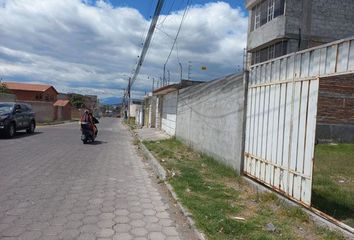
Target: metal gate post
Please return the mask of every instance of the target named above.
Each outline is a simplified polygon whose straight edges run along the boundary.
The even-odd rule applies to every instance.
[[[243,174],[244,170],[245,153],[246,129],[247,116],[248,98],[248,94],[249,76],[249,71],[247,70],[245,70],[243,75],[244,75],[243,79],[244,91],[244,104],[243,115],[242,134],[242,140],[241,153],[241,157],[240,174]]]

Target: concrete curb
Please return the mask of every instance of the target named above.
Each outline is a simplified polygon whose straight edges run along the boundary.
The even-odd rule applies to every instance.
[[[198,238],[200,240],[207,240],[203,233],[202,233],[197,229],[194,221],[192,218],[192,214],[186,209],[183,206],[180,202],[179,199],[174,191],[172,186],[167,182],[167,175],[166,171],[161,165],[159,162],[144,145],[141,140],[137,135],[130,127],[125,124],[124,124],[132,135],[139,140],[139,149],[147,159],[152,167],[155,173],[164,183],[172,197],[176,203],[181,212],[186,218],[190,227]]]
[[[192,219],[192,215],[189,211],[185,209],[181,203],[180,203],[176,193],[174,192],[173,188],[167,181],[167,175],[166,171],[161,165],[159,162],[145,146],[142,142],[142,141],[138,136],[128,125],[124,124],[122,124],[126,126],[129,131],[133,136],[135,138],[139,140],[139,149],[147,159],[152,167],[155,173],[164,183],[172,197],[176,203],[181,212],[186,218],[190,227],[196,235],[197,236],[199,240],[207,240],[203,233],[202,233],[196,228],[194,220]]]
[[[145,146],[141,141],[140,142],[139,146],[142,151],[144,155],[150,162],[155,173],[158,175],[159,179],[163,180],[164,182],[167,178],[167,175],[166,170],[162,167],[158,161]]]
[[[70,121],[62,121],[58,122],[42,123],[38,123],[37,122],[36,127],[41,127],[54,126],[68,124],[74,123],[79,121],[77,120],[72,120]]]
[[[141,139],[139,139],[139,146],[142,151],[144,155],[152,165],[154,171],[164,183],[169,191],[172,197],[175,201],[177,205],[182,213],[186,218],[188,222],[188,223],[193,231],[200,240],[206,240],[207,238],[197,229],[194,221],[192,218],[192,214],[186,209],[183,206],[180,202],[178,197],[173,188],[167,181],[167,177],[166,170],[161,166],[159,162],[151,153],[145,146],[141,141]]]

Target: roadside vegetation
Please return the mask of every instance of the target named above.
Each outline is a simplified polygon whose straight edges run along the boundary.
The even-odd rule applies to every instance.
[[[284,239],[346,239],[337,233],[316,226],[300,208],[288,205],[271,193],[257,193],[249,186],[231,169],[219,163],[212,158],[194,151],[175,139],[168,140],[143,142],[146,146],[162,164],[169,174],[169,182],[173,187],[183,205],[191,212],[198,228],[202,230],[208,239]]]
[[[135,121],[135,117],[130,117],[130,118],[123,121],[133,130],[137,128],[136,122]]]
[[[314,178],[312,203],[314,207],[332,216],[350,226],[354,228],[354,149],[354,144],[322,144],[316,146],[316,151],[314,169]]]

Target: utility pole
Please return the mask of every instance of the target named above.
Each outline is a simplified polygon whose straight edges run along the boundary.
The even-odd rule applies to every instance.
[[[179,61],[180,71],[180,83],[182,80],[182,65]]]
[[[188,80],[191,80],[191,76],[192,64],[191,63],[193,62],[189,61],[188,62]]]
[[[127,92],[128,96],[128,109],[127,107],[128,111],[128,123],[130,119],[130,110],[131,94],[131,79],[129,76],[128,83],[128,94]]]
[[[128,88],[128,92],[129,104],[130,106],[130,92],[131,88],[135,81],[140,71],[141,67],[143,63],[149,47],[151,42],[151,41],[159,16],[164,3],[164,0],[158,0],[158,1],[148,32],[143,45],[142,51],[140,55],[135,69],[131,78],[129,78]]]
[[[153,93],[154,90],[155,80],[154,76],[153,78],[152,91]]]
[[[170,71],[168,69],[168,80],[167,85],[171,84],[170,83]]]

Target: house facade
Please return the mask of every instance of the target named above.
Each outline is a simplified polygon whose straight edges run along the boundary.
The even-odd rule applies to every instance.
[[[71,116],[72,106],[69,100],[64,100],[58,99],[53,105],[55,109],[55,120],[61,120],[59,121],[66,120],[71,120],[72,117]]]
[[[53,103],[57,100],[58,92],[52,85],[36,84],[18,83],[16,82],[5,82],[6,87],[11,91],[11,93],[15,95],[17,100],[20,101],[32,101],[49,102],[53,102]]]
[[[354,1],[342,0],[245,0],[246,7],[249,11],[249,23],[248,30],[247,51],[251,54],[250,63],[254,64],[266,61],[283,55],[302,50],[340,39],[350,37],[354,35],[354,30],[353,26],[354,20]]]
[[[192,86],[202,83],[203,82],[197,81],[185,80],[181,80],[181,82],[179,83],[167,85],[155,90],[153,94],[156,98],[156,103],[155,112],[156,110],[155,119],[155,128],[159,128],[171,136],[174,136],[176,132],[177,110],[177,106],[179,90]]]

